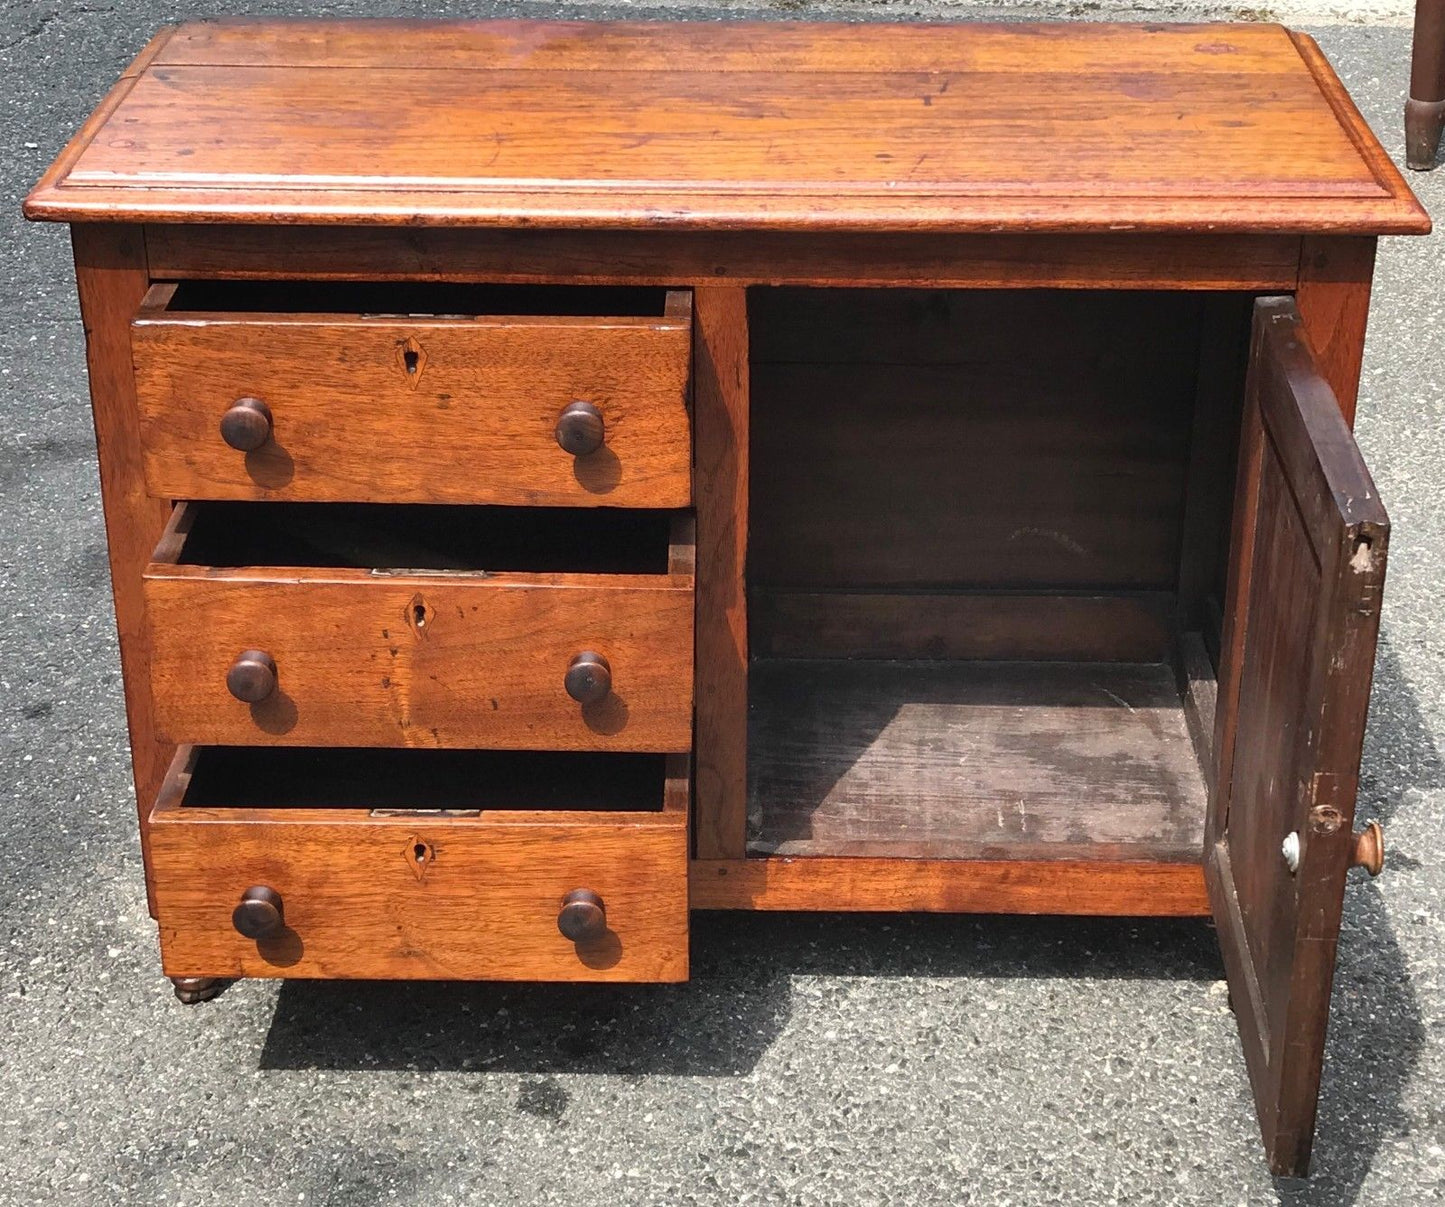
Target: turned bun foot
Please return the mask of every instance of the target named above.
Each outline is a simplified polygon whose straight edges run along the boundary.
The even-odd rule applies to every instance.
[[[182,1003],[188,1005],[198,1004],[213,999],[224,987],[226,982],[220,978],[198,977],[176,977],[171,978],[176,998]]]

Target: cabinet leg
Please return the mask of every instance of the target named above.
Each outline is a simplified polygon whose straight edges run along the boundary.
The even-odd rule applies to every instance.
[[[1417,0],[1413,40],[1410,89],[1405,114],[1407,166],[1413,169],[1424,170],[1433,167],[1445,124],[1445,0]]]
[[[219,994],[227,982],[219,978],[201,977],[175,977],[171,979],[176,997],[182,1004],[193,1005],[210,1000]]]

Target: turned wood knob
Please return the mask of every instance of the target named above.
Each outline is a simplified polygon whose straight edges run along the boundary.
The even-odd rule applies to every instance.
[[[277,668],[274,659],[264,651],[251,649],[240,654],[227,672],[226,681],[228,689],[237,700],[248,703],[258,703],[265,700],[275,691],[277,684]]]
[[[234,402],[221,419],[220,429],[223,440],[231,447],[242,452],[255,451],[270,440],[272,433],[272,414],[266,403],[255,397],[242,397]]]
[[[565,687],[568,695],[581,704],[586,705],[599,703],[609,695],[612,687],[610,665],[605,657],[593,651],[585,651],[576,655],[570,662],[565,678]]]
[[[581,942],[598,938],[606,932],[607,927],[605,909],[602,898],[596,893],[585,888],[573,890],[564,897],[558,917],[558,927],[563,936],[574,942]]]
[[[557,420],[554,433],[560,447],[574,456],[582,456],[593,453],[602,447],[605,439],[605,426],[602,413],[595,405],[582,401],[574,401],[562,410]]]
[[[246,888],[233,912],[232,919],[234,928],[243,936],[256,940],[267,938],[280,932],[284,928],[283,902],[280,894],[268,886],[260,885]]]
[[[1384,841],[1383,828],[1377,820],[1371,820],[1364,829],[1353,834],[1351,857],[1351,866],[1364,868],[1371,877],[1377,876],[1382,870],[1384,861]]]

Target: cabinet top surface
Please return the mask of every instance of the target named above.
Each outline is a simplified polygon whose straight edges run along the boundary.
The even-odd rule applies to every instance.
[[[163,32],[145,50],[26,200],[29,217],[64,220],[815,230],[1321,232],[1376,234],[1427,231],[1428,219],[1310,38],[1270,25],[854,25],[799,23],[390,22],[383,21],[202,22]]]

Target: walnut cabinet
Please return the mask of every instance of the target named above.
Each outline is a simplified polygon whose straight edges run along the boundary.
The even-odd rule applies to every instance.
[[[1271,1167],[1298,1174],[1308,1162],[1347,869],[1380,870],[1383,836],[1353,810],[1390,537],[1386,511],[1351,435],[1377,236],[1425,232],[1429,222],[1312,41],[1275,26],[263,22],[185,24],[149,45],[27,199],[29,217],[70,222],[85,329],[147,881],[164,967],[184,1001],[207,997],[224,978],[263,976],[674,981],[687,977],[690,909],[881,910],[1214,917]]]

